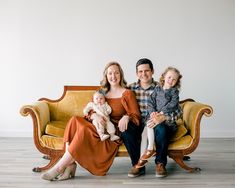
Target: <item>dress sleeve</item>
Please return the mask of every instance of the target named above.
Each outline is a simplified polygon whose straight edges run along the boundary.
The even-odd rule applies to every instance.
[[[123,107],[124,107],[126,111],[126,116],[127,114],[130,118],[130,122],[131,121],[137,125],[141,124],[140,123],[141,114],[140,113],[139,106],[136,99],[135,95],[131,90],[127,89],[123,95],[122,100]]]

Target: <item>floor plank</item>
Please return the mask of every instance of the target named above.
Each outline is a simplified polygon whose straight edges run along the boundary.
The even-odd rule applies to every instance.
[[[40,173],[34,173],[31,169],[35,166],[40,166],[46,164],[46,161],[34,146],[32,138],[6,138],[0,137],[0,187],[3,188],[15,187],[22,188],[34,187],[35,188],[54,187],[58,188],[62,187],[71,188],[75,187],[96,188],[103,188],[107,187],[112,188],[124,187],[133,188],[153,187],[156,188],[161,187],[168,188],[172,187],[177,188],[177,187],[184,188],[208,187],[218,188],[235,187],[235,139],[201,139],[199,146],[195,152],[191,156],[191,161],[186,162],[193,166],[201,167],[202,171],[194,173],[189,173],[177,166],[177,164],[170,158],[167,167],[168,173],[169,175],[165,178],[161,179],[155,177],[155,167],[153,158],[146,167],[146,175],[136,178],[128,178],[127,173],[130,168],[130,159],[127,157],[117,157],[114,162],[107,175],[102,177],[94,176],[82,168],[78,167],[75,178],[67,181],[57,182],[59,181],[50,182],[40,179]]]

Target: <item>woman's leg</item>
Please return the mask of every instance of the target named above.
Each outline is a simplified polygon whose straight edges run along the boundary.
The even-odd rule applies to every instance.
[[[62,157],[55,166],[53,166],[50,170],[49,169],[46,173],[42,174],[42,179],[49,180],[51,181],[52,180],[56,178],[56,177],[64,172],[65,168],[69,166],[70,164],[74,163],[74,160],[71,155],[67,150]]]
[[[65,133],[64,136],[65,148],[65,152],[61,159],[49,170],[45,173],[41,175],[42,179],[49,180],[51,180],[50,181],[54,179],[59,175],[63,173],[66,167],[75,162],[73,158],[69,152],[68,149],[69,149],[69,145],[71,142],[73,138],[76,133],[77,127],[72,125],[71,121],[72,122],[77,118],[73,117],[72,117],[68,123],[66,127]]]

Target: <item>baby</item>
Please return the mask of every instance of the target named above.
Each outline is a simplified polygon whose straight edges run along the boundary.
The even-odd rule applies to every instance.
[[[110,136],[110,140],[113,141],[118,140],[120,137],[116,135],[115,134],[115,128],[114,124],[110,121],[109,116],[112,110],[111,108],[105,100],[105,96],[99,91],[96,91],[93,96],[93,102],[89,102],[83,111],[84,115],[88,115],[88,114],[90,110],[94,110],[97,114],[105,118],[106,122],[106,124],[105,126],[100,124],[97,120],[95,117],[92,121],[92,123],[96,128],[97,132],[100,137],[101,141],[103,141],[109,138]],[[105,134],[105,127],[109,134]]]

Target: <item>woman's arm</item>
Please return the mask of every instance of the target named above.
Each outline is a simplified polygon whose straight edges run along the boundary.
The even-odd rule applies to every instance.
[[[139,107],[134,94],[131,90],[127,90],[123,96],[121,101],[126,111],[126,113],[119,121],[118,126],[120,131],[123,132],[127,129],[129,121],[132,121],[135,125],[139,125],[140,123],[140,119],[141,117]]]

